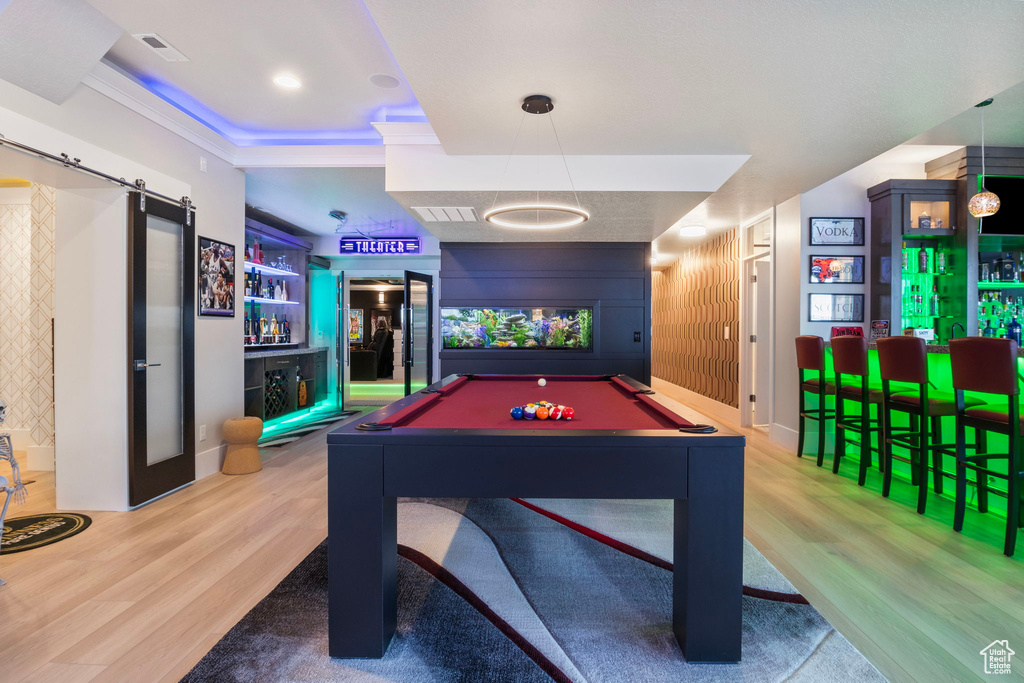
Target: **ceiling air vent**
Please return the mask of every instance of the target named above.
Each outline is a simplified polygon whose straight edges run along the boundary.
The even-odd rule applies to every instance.
[[[420,215],[424,222],[478,222],[478,218],[474,208],[470,207],[410,207]]]
[[[132,37],[138,40],[149,48],[165,60],[171,62],[185,62],[190,60],[188,58],[155,33],[143,33],[141,34],[132,34]]]

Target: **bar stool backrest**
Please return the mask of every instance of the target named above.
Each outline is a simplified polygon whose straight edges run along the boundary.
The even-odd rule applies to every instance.
[[[868,342],[865,337],[832,337],[831,342],[835,374],[848,374],[862,376],[868,375]]]
[[[796,343],[797,365],[798,369],[815,370],[821,371],[824,366],[824,342],[821,337],[813,335],[804,335],[796,337]]]
[[[1015,340],[980,337],[967,337],[950,340],[950,350],[953,387],[958,390],[1007,395],[1017,395],[1019,391],[1017,371],[1018,346]]]
[[[908,336],[897,336],[877,339],[877,346],[881,380],[886,380],[919,384],[924,384],[928,382],[926,347],[924,339]]]

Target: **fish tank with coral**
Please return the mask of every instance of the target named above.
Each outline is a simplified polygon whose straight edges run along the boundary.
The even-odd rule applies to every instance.
[[[444,349],[494,349],[499,348],[592,350],[592,332],[593,310],[588,308],[442,308],[440,312],[442,321],[442,345]]]

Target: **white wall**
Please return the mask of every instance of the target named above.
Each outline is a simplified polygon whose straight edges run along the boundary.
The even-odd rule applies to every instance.
[[[872,274],[870,270],[870,202],[865,191],[869,188],[888,179],[922,179],[926,177],[924,163],[889,162],[883,157],[865,163],[801,195],[801,242],[804,252],[800,279],[801,287],[800,298],[801,332],[829,338],[832,326],[845,323],[808,322],[809,294],[813,292],[830,293],[861,293],[865,295],[865,322],[849,324],[863,327],[866,335],[870,324],[868,295]],[[865,221],[865,246],[855,247],[809,247],[809,225],[811,217],[863,217]],[[865,255],[865,284],[844,284],[814,285],[809,283],[809,258],[812,254],[825,255]]]
[[[99,189],[61,189],[56,192],[55,213],[56,217],[54,358],[55,396],[55,459],[58,509],[91,510],[125,510],[128,506],[127,383],[127,290],[125,275],[127,260],[125,190],[114,187]]]
[[[117,177],[146,179],[148,188],[176,198],[188,194],[197,208],[196,234],[234,244],[240,249],[244,242],[244,173],[156,124],[87,87],[79,86],[69,99],[59,106],[0,80],[0,135],[44,150],[81,158],[83,163]],[[196,376],[203,378],[202,391],[196,391],[197,479],[217,471],[223,456],[222,425],[225,420],[243,414],[243,365],[242,328],[243,316],[239,313],[234,318],[222,319],[199,318],[196,322]],[[119,369],[118,374],[105,379],[106,383],[126,383]],[[198,442],[198,428],[207,424],[208,439]],[[114,319],[109,307],[93,311]],[[200,156],[207,158],[207,172],[200,171]],[[58,488],[66,484],[65,479],[58,473]],[[196,254],[195,244],[188,253]],[[62,274],[57,273],[58,289]],[[99,268],[103,260],[91,265]]]
[[[773,259],[773,284],[775,305],[773,390],[771,418],[769,434],[772,441],[796,449],[798,415],[797,402],[797,382],[794,340],[801,332],[801,308],[799,300],[801,295],[800,275],[803,271],[801,197],[797,195],[776,207]]]

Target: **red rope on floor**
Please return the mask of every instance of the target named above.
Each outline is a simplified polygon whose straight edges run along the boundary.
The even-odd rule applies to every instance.
[[[515,502],[550,519],[621,552],[669,571],[673,571],[673,564],[647,552],[601,533],[519,498],[510,498]],[[810,604],[805,597],[798,593],[786,593],[757,588],[743,585],[743,594],[747,596],[772,601],[796,604]]]

